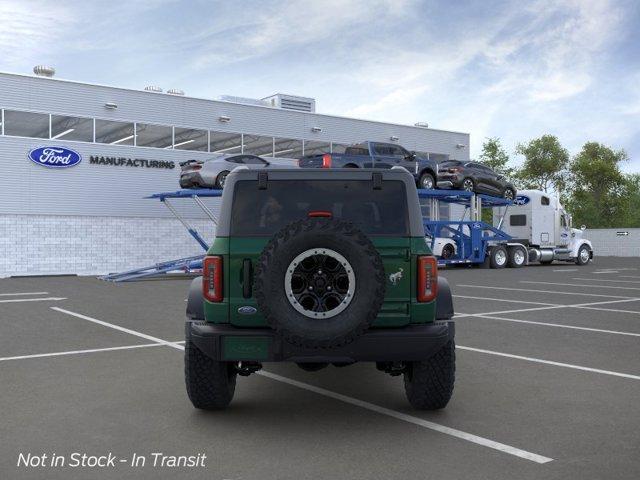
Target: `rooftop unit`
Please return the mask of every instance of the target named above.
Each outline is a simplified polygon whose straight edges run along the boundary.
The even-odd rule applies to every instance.
[[[298,111],[311,113],[315,113],[315,99],[307,97],[303,97],[277,93],[277,94],[261,99],[267,102],[269,106],[285,109]]]

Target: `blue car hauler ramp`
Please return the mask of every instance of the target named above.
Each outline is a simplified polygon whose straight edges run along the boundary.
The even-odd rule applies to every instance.
[[[451,190],[418,190],[419,199],[427,199],[430,206],[430,218],[423,218],[425,235],[430,242],[433,251],[436,239],[448,238],[455,243],[455,253],[452,257],[438,260],[439,265],[462,264],[479,264],[484,263],[491,245],[510,242],[511,237],[501,230],[502,222],[508,208],[513,202],[507,199],[467,191]],[[463,206],[464,210],[460,220],[439,220],[439,206],[440,202]],[[482,220],[482,208],[498,208],[505,208],[498,226],[489,225]]]
[[[188,222],[177,210],[171,202],[175,199],[191,199],[216,226],[218,221],[213,213],[201,199],[222,196],[222,190],[202,189],[185,189],[172,192],[166,192],[153,194],[144,198],[151,199],[158,199],[167,207],[174,217],[178,219],[196,241],[203,248],[204,252],[208,251],[209,246],[197,230],[191,226]],[[136,280],[165,274],[178,271],[186,273],[201,269],[204,254],[165,261],[148,266],[117,273],[112,273],[99,278],[109,281],[119,282]]]

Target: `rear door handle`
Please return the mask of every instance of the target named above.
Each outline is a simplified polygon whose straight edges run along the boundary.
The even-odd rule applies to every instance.
[[[252,294],[252,263],[250,259],[243,259],[243,266],[242,273],[243,277],[242,281],[243,287],[243,298],[251,298]]]

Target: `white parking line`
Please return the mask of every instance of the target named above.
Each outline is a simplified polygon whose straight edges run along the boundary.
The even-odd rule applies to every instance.
[[[113,351],[134,349],[143,348],[164,346],[164,344],[158,343],[152,343],[148,344],[142,344],[123,346],[80,350],[56,352],[49,353],[25,355],[9,357],[1,357],[0,361],[5,361],[38,358],[62,356],[82,354]],[[184,343],[184,341],[179,341],[175,344]]]
[[[17,296],[36,295],[47,295],[50,293],[48,292],[22,292],[18,293],[0,293],[0,296]]]
[[[162,339],[133,330],[103,321],[84,315],[67,310],[57,307],[49,307],[53,310],[91,322],[133,335],[177,349],[184,350],[184,347],[171,342],[166,341]]]
[[[541,464],[548,463],[554,459],[546,457],[478,436],[398,412],[318,387],[291,379],[266,371],[259,371],[259,375],[329,397],[407,422],[430,429],[515,456]],[[77,313],[55,307],[49,307],[53,310],[108,327],[143,338],[180,350],[184,350],[184,346],[126,328]]]
[[[636,380],[640,380],[640,376],[624,373],[593,368],[541,359],[516,355],[500,352],[464,346],[456,345],[456,349],[464,350],[510,358],[555,366],[572,369],[608,375]]]
[[[275,374],[267,371],[259,371],[259,375],[337,400],[406,422],[426,428],[496,450],[537,463],[542,464],[553,461],[553,459],[520,449],[482,437],[409,415],[351,397]]]
[[[470,296],[454,294],[453,297],[456,298],[460,298],[471,299],[492,301],[513,303],[526,304],[538,305],[547,306],[557,306],[557,304],[538,302],[527,301],[506,299],[493,298]]]
[[[4,299],[0,300],[0,303],[14,303],[27,302],[50,301],[58,301],[65,300],[68,298],[60,297],[46,297],[44,298],[34,298],[8,299]]]
[[[639,313],[637,312],[614,309],[595,307],[597,305],[604,305],[614,303],[620,303],[640,301],[640,298],[627,298],[627,299],[585,303],[575,304],[550,304],[549,306],[529,308],[509,310],[506,310],[468,314],[476,316],[512,313],[528,312],[546,310],[566,308],[581,308],[615,312],[620,312]]]
[[[579,271],[579,269],[554,269],[553,272],[570,272]]]
[[[551,285],[570,286],[580,287],[599,288],[605,288],[612,289],[610,288],[621,290],[640,290],[640,287],[626,287],[606,285],[594,285],[580,284],[564,283],[554,282],[532,281],[528,281],[522,280],[518,283],[535,284]]]
[[[613,298],[635,300],[640,300],[640,298],[624,296],[578,292],[563,292],[552,290],[542,290],[518,288],[477,285],[458,284],[457,287],[489,289],[513,291],[518,291],[530,293],[543,293],[565,295],[581,296]]]
[[[636,284],[640,283],[640,281],[624,280],[605,279],[597,278],[588,278],[572,277],[571,280],[588,281],[610,282],[619,283],[627,283]]]
[[[610,274],[619,273],[619,271],[617,270],[608,270],[604,271],[596,271],[592,273],[594,274]]]
[[[456,318],[463,317],[468,317],[481,318],[502,321],[536,325],[553,327],[570,329],[601,333],[614,334],[626,336],[640,337],[640,333],[625,332],[612,330],[601,329],[560,324],[525,320],[509,318],[503,318],[491,315],[483,314],[456,314]]]

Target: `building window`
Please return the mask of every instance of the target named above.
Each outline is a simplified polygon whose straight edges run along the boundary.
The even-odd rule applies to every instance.
[[[273,147],[273,137],[269,137],[253,135],[245,135],[243,137],[243,153],[256,155],[272,157],[274,152]]]
[[[304,155],[320,155],[325,153],[329,153],[331,150],[331,146],[330,142],[326,142],[305,140],[304,143]]]
[[[172,127],[151,124],[137,123],[136,126],[136,146],[160,148],[171,148],[173,144],[173,131]]]
[[[237,154],[242,152],[242,135],[234,133],[220,132],[210,131],[210,153],[229,154]]]
[[[74,141],[93,142],[93,119],[89,118],[84,118],[56,115],[52,115],[51,120],[51,139],[73,140]]]
[[[98,143],[124,145],[134,145],[135,130],[133,123],[96,119],[95,124],[95,141]]]
[[[274,151],[273,156],[279,158],[300,158],[303,154],[303,144],[302,140],[289,139],[281,138],[274,138]]]
[[[342,154],[344,154],[346,149],[346,148],[350,146],[346,144],[332,143],[331,146],[331,153]]]
[[[50,116],[46,114],[5,110],[4,113],[4,135],[38,138],[49,138],[49,126]]]
[[[207,131],[201,130],[182,128],[176,127],[174,135],[174,148],[182,150],[204,151],[204,152],[208,151],[208,136]]]

